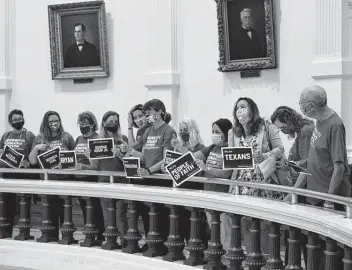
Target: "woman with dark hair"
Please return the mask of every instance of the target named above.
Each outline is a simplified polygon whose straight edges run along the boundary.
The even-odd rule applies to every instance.
[[[58,147],[62,150],[74,150],[75,144],[73,137],[69,133],[65,132],[62,123],[60,115],[54,111],[47,111],[44,115],[40,128],[40,134],[36,137],[34,141],[32,150],[29,156],[29,160],[32,165],[36,165],[38,163],[37,156],[42,153],[54,148]],[[52,196],[48,196],[49,203],[52,205],[53,213],[53,224],[56,228],[57,234],[59,237],[59,227],[63,221],[64,215],[63,209],[63,205],[64,201],[58,196]],[[50,175],[49,177],[53,180],[68,180],[71,178],[67,175]]]
[[[95,139],[99,138],[99,134],[97,132],[98,128],[98,124],[95,116],[91,111],[86,111],[78,114],[77,124],[82,135],[78,136],[75,142],[75,150],[77,162],[76,166],[76,170],[90,170],[90,163],[88,157],[86,156],[86,152],[88,149],[88,139]],[[99,233],[97,239],[103,241],[106,239],[103,235],[105,229],[103,212],[99,198],[92,198],[92,202],[94,209],[94,221],[97,226]],[[78,181],[98,182],[98,176],[89,176],[77,175],[73,178]],[[80,197],[78,199],[83,215],[84,219],[84,224],[86,224],[86,201]]]
[[[279,106],[274,112],[271,117],[271,121],[277,128],[281,129],[281,132],[288,135],[290,139],[295,139],[289,153],[288,160],[293,161],[298,165],[305,168],[307,167],[307,160],[311,137],[315,127],[314,122],[308,119],[306,119],[300,114],[293,109],[286,106]],[[282,159],[276,162],[276,167],[288,172],[288,177],[290,177],[294,183],[294,187],[300,188],[304,188],[307,182],[307,178],[305,174],[299,174],[288,166],[284,159]],[[307,237],[301,233],[301,244],[305,265],[307,265],[307,250],[306,246],[307,242]],[[285,263],[288,264],[288,245],[287,241],[288,235],[288,229],[285,232],[286,247],[285,254]],[[283,200],[290,200],[290,195],[287,195]],[[303,198],[299,197],[300,202],[304,202]]]
[[[99,138],[113,138],[114,140],[115,148],[112,149],[116,157],[112,158],[95,160],[90,160],[90,169],[100,171],[124,171],[123,161],[120,157],[120,153],[125,151],[122,150],[124,143],[127,144],[128,140],[126,136],[121,134],[121,129],[119,117],[118,113],[113,111],[109,111],[104,114],[102,118],[100,130],[100,134]],[[116,205],[116,222],[118,229],[121,234],[120,240],[122,245],[125,245],[125,242],[123,238],[126,233],[128,229],[127,216],[127,208],[124,200],[117,200]],[[108,220],[108,209],[109,199],[101,198],[100,200],[103,211],[104,219],[106,225]],[[102,182],[109,183],[109,176],[98,176],[98,182]],[[114,181],[120,183],[126,183],[126,178],[121,178],[115,177]],[[89,154],[89,150],[85,153]]]
[[[131,147],[140,152],[142,151],[143,137],[143,135],[146,129],[151,126],[148,122],[143,110],[143,105],[141,104],[137,104],[132,108],[128,114],[128,143]],[[133,128],[137,128],[136,138],[134,137]]]

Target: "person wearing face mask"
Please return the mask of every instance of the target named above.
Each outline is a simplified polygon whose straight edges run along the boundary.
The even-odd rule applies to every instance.
[[[112,158],[95,160],[89,160],[90,164],[90,169],[100,171],[124,171],[124,167],[123,162],[119,153],[123,152],[122,146],[126,145],[128,141],[126,136],[121,134],[121,130],[119,116],[118,112],[111,111],[107,111],[103,116],[100,129],[100,134],[99,138],[113,138],[114,140],[115,148],[112,149],[116,157]],[[127,207],[124,200],[116,200],[116,222],[118,229],[121,234],[120,240],[123,247],[125,244],[123,237],[126,233],[128,229],[127,216]],[[100,200],[105,222],[105,224],[108,224],[108,209],[109,199],[101,198]],[[98,176],[98,182],[110,183],[109,176]],[[114,177],[114,182],[119,183],[127,183],[125,178]],[[85,153],[89,155],[89,150]]]
[[[53,149],[57,147],[64,151],[74,150],[75,146],[75,142],[73,138],[69,133],[64,131],[60,115],[54,111],[47,111],[44,115],[40,128],[40,134],[35,138],[31,152],[29,156],[29,160],[32,165],[37,165],[38,161],[37,156],[49,150]],[[64,219],[64,213],[63,208],[64,200],[58,196],[50,195],[48,197],[49,203],[52,207],[53,215],[53,224],[56,228],[56,232],[55,236],[59,236],[59,228]],[[49,179],[54,180],[70,180],[73,178],[68,175],[49,175]],[[43,178],[43,175],[40,176]]]
[[[88,139],[98,139],[100,135],[96,132],[98,129],[98,124],[96,118],[93,113],[89,111],[85,111],[78,115],[78,124],[81,134],[75,141],[75,150],[77,162],[76,166],[76,170],[90,170],[90,163],[86,153],[88,149]],[[103,212],[99,198],[92,198],[92,202],[94,209],[94,221],[96,225],[99,232],[97,239],[100,240],[105,241],[103,234],[105,230]],[[98,182],[98,176],[89,176],[77,175],[73,178],[78,181]],[[80,197],[78,199],[83,215],[84,219],[84,224],[86,224],[86,201]]]
[[[8,123],[12,126],[12,130],[4,133],[0,141],[0,155],[2,155],[6,144],[9,147],[24,155],[24,157],[20,168],[31,168],[28,158],[35,136],[32,132],[27,130],[23,127],[25,123],[22,111],[15,109],[10,112],[8,116]],[[6,212],[8,221],[11,225],[7,229],[7,236],[12,238],[12,232],[14,223],[14,219],[18,203],[16,194],[12,193],[3,194],[6,205]],[[10,179],[35,179],[36,175],[32,174],[3,173],[2,177]],[[4,168],[11,168],[7,164],[0,160],[0,166]],[[26,198],[30,204],[30,195]]]

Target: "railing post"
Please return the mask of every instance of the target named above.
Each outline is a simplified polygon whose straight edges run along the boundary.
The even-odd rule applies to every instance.
[[[352,248],[348,246],[345,246],[344,249],[344,259],[343,257],[344,269],[342,270],[352,270]]]
[[[142,237],[138,229],[138,220],[139,214],[137,210],[137,202],[135,201],[127,201],[128,205],[129,219],[128,218],[129,228],[127,232],[124,237],[125,241],[126,240],[127,244],[122,250],[123,252],[131,254],[140,252],[140,248],[139,247],[138,242]]]
[[[62,235],[62,240],[59,240],[59,244],[68,245],[72,244],[76,244],[79,242],[78,241],[74,239],[73,234],[76,230],[73,223],[72,218],[72,201],[70,196],[63,196],[61,197],[65,199],[64,208],[64,221],[62,225],[61,231]]]
[[[230,219],[231,217],[231,244],[227,254],[226,253],[225,258],[229,261],[230,265],[229,264],[228,270],[243,270],[242,266],[241,266],[246,257],[245,256],[242,248],[241,241],[241,216],[236,214],[228,213],[230,214],[227,214]]]
[[[346,206],[346,216],[348,219],[352,219],[352,207],[349,202]]]
[[[20,217],[18,223],[17,228],[19,228],[19,235],[15,237],[15,240],[19,240],[23,241],[28,240],[32,240],[35,238],[34,237],[30,235],[31,222],[30,217],[30,195],[26,194],[21,194],[20,197]]]
[[[244,265],[247,266],[249,270],[260,270],[266,263],[266,261],[264,255],[261,250],[261,237],[260,224],[260,220],[256,218],[252,218],[251,224],[251,228],[249,230],[251,234],[251,243],[247,251],[247,256],[245,262],[244,260]]]
[[[190,252],[189,258],[184,261],[185,266],[186,265],[193,266],[199,265],[203,263],[202,258],[201,259],[204,249],[204,245],[202,244],[203,242],[201,238],[201,221],[200,214],[202,210],[202,209],[190,207],[185,208],[191,211],[191,217],[190,219],[191,223],[191,227],[190,238],[186,247],[186,250]]]
[[[306,245],[307,249],[307,270],[318,270],[319,268],[319,251],[321,247],[321,246],[319,242],[319,236],[315,233],[312,232],[308,232],[308,244]]]
[[[109,199],[108,204],[108,210],[107,208],[108,214],[108,224],[104,233],[104,235],[106,238],[107,242],[100,247],[105,250],[109,250],[120,249],[121,247],[122,246],[117,243],[117,238],[119,235],[116,224],[116,200],[114,199]]]
[[[87,203],[86,206],[86,223],[84,227],[82,232],[85,236],[84,242],[80,243],[80,246],[85,247],[90,247],[97,246],[101,245],[102,241],[101,240],[97,240],[97,236],[99,232],[99,231],[96,227],[96,225],[94,219],[94,210],[95,210],[93,205],[92,198],[88,197],[82,199],[85,199]]]
[[[167,206],[170,210],[170,230],[169,234],[168,239],[165,243],[165,245],[168,249],[168,253],[163,259],[171,262],[185,259],[185,258],[183,254],[184,245],[185,247],[184,241],[181,240],[180,235],[180,207],[173,205],[167,205]]]
[[[289,237],[288,241],[289,245],[289,251],[288,266],[285,268],[288,269],[302,270],[301,263],[301,255],[300,236],[300,229],[294,227],[290,227]]]
[[[6,203],[4,199],[3,193],[0,193],[0,239],[2,239],[6,237],[7,228],[11,225],[10,224],[7,218],[6,213]]]
[[[143,253],[143,255],[149,257],[153,257],[162,256],[166,254],[166,249],[163,243],[164,243],[164,239],[161,237],[159,227],[160,229],[160,218],[159,220],[160,214],[159,205],[155,203],[147,203],[147,204],[150,208],[150,213],[149,211],[150,219],[150,226],[148,235],[145,240],[148,246],[148,250]]]
[[[324,251],[326,260],[325,265],[325,270],[338,270],[340,265],[340,253],[338,249],[337,242],[334,240],[330,238],[326,238],[326,250]]]
[[[50,202],[51,198],[50,195],[42,195],[41,197],[43,209],[43,213],[42,220],[41,224],[39,228],[42,234],[40,238],[37,239],[37,242],[41,242],[45,243],[50,242],[54,242],[58,241],[58,238],[56,234],[57,233],[56,228],[57,227],[53,225],[52,218],[52,211]],[[53,217],[56,218],[58,217]]]
[[[209,213],[210,213],[212,217],[211,224],[211,240],[208,248],[205,252],[206,257],[207,255],[208,260],[207,264],[202,269],[213,270],[226,269],[226,267],[222,264],[221,259],[222,255],[225,254],[225,250],[223,248],[220,238],[220,212],[214,210],[210,210]]]
[[[112,175],[110,175],[109,178],[111,184],[115,183],[114,182],[114,176]]]
[[[265,266],[263,269],[268,270],[278,270],[285,269],[283,262],[281,259],[280,254],[280,224],[273,222],[271,222],[270,226],[269,239],[270,237],[269,250],[269,257]]]
[[[292,193],[291,198],[291,204],[293,205],[298,204],[298,195],[294,193]]]

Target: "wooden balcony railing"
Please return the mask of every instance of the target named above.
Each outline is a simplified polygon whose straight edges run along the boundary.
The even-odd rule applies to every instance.
[[[141,180],[141,185],[114,183],[114,177],[124,178],[124,172],[79,171],[65,170],[1,169],[0,172],[13,173],[39,173],[44,175],[44,180],[0,179],[0,240],[8,237],[5,232],[10,223],[6,218],[6,202],[4,194],[15,193],[20,197],[20,216],[16,225],[20,234],[14,240],[31,241],[30,202],[25,194],[40,194],[43,209],[40,229],[42,235],[35,240],[39,242],[56,242],[63,245],[78,245],[77,241],[74,237],[75,227],[72,221],[72,197],[83,197],[86,201],[86,223],[82,231],[84,239],[79,246],[91,247],[99,245],[102,249],[109,250],[122,248],[122,252],[133,254],[141,252],[140,246],[141,234],[138,227],[138,205],[141,201],[149,207],[150,229],[145,238],[147,245],[142,255],[151,257],[162,256],[165,261],[182,261],[184,265],[196,266],[203,265],[204,269],[226,269],[238,270],[244,267],[255,270],[260,269],[302,269],[300,236],[302,230],[308,231],[307,258],[306,269],[313,270],[318,269],[321,254],[325,257],[323,270],[352,270],[352,199],[305,190],[275,185],[259,184],[222,179],[207,179],[195,176],[190,181],[228,185],[235,188],[235,195],[230,194],[170,187],[143,186],[143,182],[149,179]],[[109,198],[108,223],[105,230],[106,242],[103,243],[97,239],[98,231],[95,224],[92,198]],[[124,200],[128,205],[128,230],[125,236],[126,244],[123,248],[117,242],[119,233],[116,226],[115,200]],[[292,195],[291,203],[241,195],[240,190],[241,186],[284,192]],[[60,222],[61,240],[52,233],[57,229],[53,223],[49,195],[58,195],[64,198],[64,220]],[[110,176],[110,183],[96,183],[47,180],[50,174],[85,175]],[[310,197],[332,202],[345,206],[345,212],[324,209],[298,203],[298,196]],[[224,251],[220,238],[220,213],[226,213],[231,221],[231,235],[230,248]],[[200,232],[201,213],[206,210],[212,215],[211,235],[207,249],[203,244],[204,240]],[[190,239],[186,244],[180,237],[180,216],[184,207],[190,211]],[[280,225],[287,225],[289,229],[288,244],[289,248],[288,261],[285,266],[280,251]],[[159,216],[160,205],[166,205],[169,209],[169,235],[167,239],[163,239],[160,234],[161,226]],[[269,252],[265,255],[261,248],[261,221],[269,221]],[[251,217],[249,228],[249,244],[246,251],[243,247],[243,237],[241,227],[241,220],[244,216]],[[172,181],[167,175],[154,175],[150,178]],[[322,240],[324,240],[325,253],[320,252]],[[184,248],[189,252],[185,257]]]

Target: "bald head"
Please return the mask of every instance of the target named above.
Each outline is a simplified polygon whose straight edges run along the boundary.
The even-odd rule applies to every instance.
[[[327,103],[327,94],[325,90],[321,87],[317,85],[313,85],[304,88],[301,93],[300,100],[301,103],[310,102],[314,102],[318,107],[322,108],[326,107]]]

